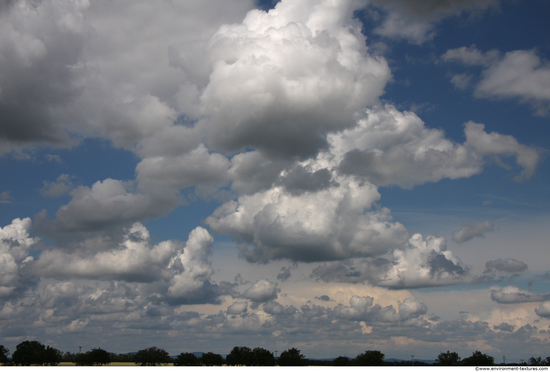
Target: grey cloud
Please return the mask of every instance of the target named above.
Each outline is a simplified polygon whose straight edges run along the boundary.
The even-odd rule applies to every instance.
[[[550,299],[550,293],[542,294],[535,293],[531,291],[527,290],[523,290],[515,286],[507,286],[505,287],[491,290],[491,299],[498,303],[517,303],[538,302],[545,301]]]
[[[280,317],[284,317],[291,316],[297,313],[298,309],[291,305],[289,306],[284,306],[274,300],[270,300],[263,305],[263,309],[267,314],[274,315]]]
[[[512,273],[521,272],[527,270],[528,266],[524,263],[520,261],[513,259],[505,259],[507,260],[500,259],[489,261],[485,265],[488,272],[494,270],[507,272]]]
[[[287,267],[285,266],[281,268],[281,272],[277,275],[277,279],[283,281],[284,281],[288,280],[291,276],[291,269],[294,267]]]
[[[322,301],[327,301],[325,302],[334,301],[327,295],[323,295],[315,298],[318,299]]]
[[[326,168],[317,170],[313,172],[302,166],[297,165],[282,176],[281,183],[292,195],[299,195],[305,192],[314,192],[325,189],[333,184],[331,172]]]
[[[392,306],[382,307],[379,305],[373,305],[373,298],[367,297],[353,296],[350,300],[350,306],[345,306],[341,304],[335,307],[332,311],[336,318],[342,318],[356,321],[379,322],[403,322],[423,315],[427,312],[427,308],[424,304],[417,300],[408,298],[403,302],[399,304],[399,311],[396,311]]]
[[[79,81],[81,69],[78,67],[87,33],[90,29],[83,19],[83,14],[88,6],[84,3],[64,3],[38,2],[32,6],[30,2],[19,2],[19,6],[4,7],[0,32],[3,36],[0,42],[0,54],[4,56],[0,62],[1,79],[0,92],[0,115],[3,119],[0,125],[0,153],[19,151],[32,145],[45,145],[55,147],[69,147],[76,143],[60,125],[56,116],[57,108],[69,106],[81,92],[82,88]]]
[[[74,185],[71,180],[73,178],[67,174],[62,174],[57,178],[55,182],[43,181],[44,187],[39,190],[42,195],[54,198],[58,197],[67,193],[74,187]]]
[[[494,227],[492,221],[480,221],[478,222],[473,222],[464,224],[462,229],[453,233],[453,240],[459,243],[465,242],[470,240],[476,237],[484,237],[485,232],[492,231]]]
[[[252,151],[241,153],[234,156],[231,160],[231,166],[229,173],[232,180],[232,188],[237,191],[241,195],[253,194],[271,188],[283,170],[289,166],[290,161],[276,160],[271,159],[258,151]]]
[[[535,309],[535,313],[539,316],[545,318],[550,318],[550,301],[543,301],[539,307]]]
[[[464,90],[470,86],[473,76],[469,74],[454,74],[451,79],[451,83],[458,89]]]
[[[0,203],[11,203],[11,202],[13,198],[11,194],[11,191],[7,190],[0,193]]]
[[[493,326],[494,329],[506,332],[513,332],[515,328],[515,326],[507,323],[501,323],[501,324],[497,326]]]
[[[249,299],[255,302],[266,302],[277,298],[277,294],[280,290],[277,284],[265,279],[261,279],[255,283],[242,294],[242,297]]]
[[[158,217],[167,213],[182,202],[176,195],[168,193],[144,193],[134,192],[133,183],[110,179],[94,183],[91,188],[80,186],[71,191],[72,200],[66,205],[59,208],[56,214],[56,219],[52,221],[48,220],[42,213],[35,218],[36,230],[46,235],[59,237],[65,234],[91,232],[112,229],[139,221],[147,218]]]
[[[381,25],[376,28],[374,32],[386,37],[392,38],[405,39],[414,44],[421,44],[433,38],[436,32],[435,27],[438,20],[465,12],[475,13],[486,9],[499,3],[499,0],[461,0],[457,1],[445,0],[432,0],[428,1],[416,0],[376,0],[371,3],[387,12],[387,13]]]
[[[244,301],[246,302],[235,302],[227,308],[227,313],[235,315],[240,314],[247,312],[248,302]]]

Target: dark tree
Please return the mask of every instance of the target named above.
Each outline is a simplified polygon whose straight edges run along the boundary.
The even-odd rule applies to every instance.
[[[9,357],[9,349],[8,349],[2,345],[0,345],[0,363],[5,364],[9,362],[8,355]]]
[[[224,359],[220,354],[216,354],[212,352],[208,352],[208,353],[203,354],[200,359],[200,361],[203,365],[208,366],[222,366],[224,363]]]
[[[306,361],[305,356],[301,354],[300,350],[295,348],[291,348],[291,349],[283,351],[278,359],[278,364],[281,366],[302,366],[306,365]]]
[[[336,366],[348,366],[352,365],[352,362],[349,357],[345,356],[339,356],[333,360],[333,365]]]
[[[75,359],[76,365],[81,366],[97,366],[106,365],[111,363],[111,355],[106,351],[100,348],[95,348],[83,354],[78,354]]]
[[[355,365],[366,366],[381,366],[385,365],[384,359],[385,355],[379,351],[375,350],[368,350],[363,353],[358,355],[353,361]]]
[[[273,353],[265,349],[258,347],[256,347],[256,348],[252,350],[252,360],[251,365],[254,366],[275,366],[276,364],[276,360],[274,356],[273,357]]]
[[[490,366],[494,365],[494,357],[492,357],[486,354],[484,354],[479,351],[475,351],[472,355],[471,357],[466,358],[462,360],[462,365],[469,366]]]
[[[59,364],[61,362],[62,358],[62,353],[57,349],[47,346],[45,350],[44,349],[43,360],[43,364],[46,365],[51,366],[55,366]]]
[[[441,352],[437,358],[435,359],[436,364],[443,366],[453,366],[460,365],[460,360],[461,358],[459,356],[456,352],[452,352],[449,351],[445,352]]]
[[[46,349],[44,345],[37,341],[27,341],[22,342],[16,346],[16,349],[12,356],[12,362],[16,365],[28,366],[33,365],[44,365],[44,354]]]
[[[544,361],[541,357],[535,358],[536,357],[531,357],[529,360],[529,365],[536,366],[540,366],[545,365],[545,359]]]
[[[202,365],[198,357],[191,353],[186,353],[181,353],[174,361],[174,365],[177,366],[200,366]]]
[[[241,365],[242,366],[250,366],[253,362],[253,358],[252,351],[249,347],[243,346],[235,346],[231,351],[226,358],[226,362],[228,365],[235,366]]]
[[[169,356],[168,352],[162,349],[155,347],[151,347],[146,349],[140,350],[135,354],[134,359],[135,363],[139,364],[142,366],[153,366],[167,364],[172,362],[172,360]]]

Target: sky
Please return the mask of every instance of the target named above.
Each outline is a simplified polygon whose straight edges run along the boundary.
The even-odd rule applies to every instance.
[[[238,0],[93,0],[11,0],[0,3],[0,329],[0,342],[13,352],[17,343],[33,339],[70,353],[99,347],[119,354],[157,345],[172,354],[200,351],[227,354],[235,346],[261,347],[279,352],[296,346],[307,358],[353,357],[367,350],[379,350],[391,358],[435,359],[440,352],[450,350],[465,358],[477,350],[510,362],[547,355],[550,338],[550,161],[550,34],[547,21],[550,3],[543,0],[294,0],[268,1]]]

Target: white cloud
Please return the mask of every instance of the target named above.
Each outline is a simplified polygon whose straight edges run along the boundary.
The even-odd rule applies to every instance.
[[[550,108],[550,93],[547,88],[550,84],[550,64],[546,61],[543,62],[534,50],[527,51],[523,50],[518,50],[511,52],[507,52],[499,62],[492,65],[483,73],[482,79],[476,89],[475,94],[481,97],[514,98],[518,98],[520,101],[532,104],[539,115],[547,115]]]
[[[111,249],[93,254],[84,251],[67,253],[57,250],[43,251],[39,259],[34,261],[30,268],[34,272],[46,277],[53,277],[58,279],[71,278],[87,278],[91,279],[139,281],[151,281],[160,279],[162,271],[168,264],[177,251],[183,248],[173,241],[165,241],[151,247],[149,243],[149,231],[141,224],[136,222],[127,232],[122,243],[118,246]]]
[[[368,282],[375,286],[386,287],[396,289],[442,286],[474,283],[479,279],[469,274],[470,268],[459,260],[451,251],[446,250],[446,243],[444,238],[440,237],[429,236],[425,239],[419,234],[414,234],[402,248],[395,249],[389,255],[367,260],[351,260],[347,262],[338,262],[322,265],[313,270],[313,276],[327,282],[346,282],[355,283]]]
[[[365,321],[369,323],[393,323],[404,322],[419,317],[427,312],[427,307],[421,302],[416,299],[406,298],[399,306],[397,312],[393,306],[382,307],[379,305],[373,305],[374,302],[372,297],[353,296],[350,300],[350,306],[345,306],[340,304],[333,309],[332,312],[335,318],[340,318],[357,321]]]
[[[409,187],[427,182],[436,182],[444,178],[455,179],[469,177],[482,171],[482,163],[478,156],[463,145],[456,144],[444,138],[444,134],[441,130],[426,128],[422,120],[412,112],[400,112],[390,105],[383,107],[375,107],[366,110],[366,115],[358,121],[358,125],[354,128],[329,136],[332,151],[336,156],[340,172],[360,176],[379,186],[393,184],[403,187]]]
[[[383,253],[407,239],[408,233],[400,223],[391,223],[387,209],[369,211],[373,203],[380,197],[374,186],[367,183],[362,185],[350,179],[342,177],[337,179],[338,185],[318,191],[310,192],[297,196],[288,193],[281,187],[275,187],[269,190],[252,195],[242,196],[236,201],[227,202],[217,209],[206,221],[215,233],[230,234],[242,244],[240,250],[246,259],[253,262],[284,258],[303,261],[318,261],[378,255]]]
[[[515,50],[502,55],[496,49],[483,53],[473,45],[469,47],[462,47],[448,50],[441,58],[445,61],[457,61],[470,66],[480,65],[484,67],[480,80],[477,84],[474,93],[476,97],[491,98],[515,98],[532,105],[538,115],[547,115],[550,109],[550,94],[547,87],[550,83],[550,66],[548,62],[540,58],[536,50]],[[470,74],[453,75],[451,82],[460,89],[464,88],[465,78],[470,79]]]
[[[176,268],[177,272],[171,279],[168,291],[169,295],[175,298],[184,298],[187,296],[200,297],[206,294],[205,287],[210,284],[210,279],[214,271],[208,259],[211,252],[211,246],[214,238],[209,234],[207,230],[201,227],[197,227],[191,232],[184,248],[183,253],[171,260],[170,267]]]
[[[353,113],[365,105],[376,103],[390,77],[389,69],[385,60],[370,56],[359,23],[351,17],[358,4],[349,0],[337,2],[322,1],[317,4],[304,1],[299,7],[292,1],[283,0],[268,13],[258,10],[249,11],[242,24],[225,25],[203,45],[185,44],[171,49],[171,63],[191,75],[204,75],[195,83],[196,91],[185,85],[186,92],[194,91],[198,94],[196,112],[200,112],[198,125],[208,136],[208,144],[216,150],[237,151],[250,146],[269,154],[284,157],[295,156],[306,157],[313,156],[327,145],[323,134],[354,126]],[[197,60],[197,53],[205,56]],[[204,64],[211,65],[210,69],[205,69]]]
[[[476,237],[484,237],[485,232],[492,231],[494,227],[492,221],[479,221],[463,224],[462,229],[453,233],[453,240],[459,243],[465,242],[470,240]]]
[[[39,239],[29,237],[29,232],[32,223],[30,218],[14,219],[12,223],[0,229],[0,297],[5,297],[10,295],[21,285],[22,269],[33,260],[33,257],[28,255],[31,247],[37,243]]]
[[[488,52],[484,53],[477,49],[475,45],[468,47],[462,47],[449,50],[441,56],[442,60],[447,62],[452,61],[457,61],[462,63],[466,65],[474,66],[479,65],[488,67],[498,61],[500,57],[500,53],[494,49]]]
[[[246,302],[235,302],[228,307],[227,309],[227,313],[230,314],[234,315],[246,313],[247,311],[248,306],[248,302],[244,301]]]
[[[329,134],[328,139],[331,146],[329,150],[318,157],[324,161],[337,164],[340,173],[353,175],[364,178],[378,186],[395,184],[407,188],[428,182],[436,182],[445,178],[455,179],[466,178],[481,172],[487,158],[498,156],[515,156],[517,162],[524,170],[514,179],[518,181],[527,179],[534,174],[539,158],[539,150],[518,143],[513,137],[496,133],[485,133],[483,124],[465,123],[465,133],[467,140],[464,144],[457,144],[445,138],[441,130],[426,128],[422,120],[412,112],[400,112],[390,105],[366,109],[366,115],[359,120],[356,127],[337,134]]]
[[[261,279],[255,283],[242,294],[242,297],[249,299],[256,302],[266,302],[277,298],[277,294],[280,290],[277,284],[265,279]]]
[[[539,150],[525,145],[519,144],[515,138],[509,135],[504,135],[494,132],[488,133],[484,131],[484,125],[475,123],[471,121],[465,124],[465,134],[467,139],[465,146],[469,147],[474,149],[476,153],[482,156],[515,156],[517,164],[523,168],[520,174],[513,178],[517,181],[524,181],[530,178],[535,172],[537,164],[540,158]]]

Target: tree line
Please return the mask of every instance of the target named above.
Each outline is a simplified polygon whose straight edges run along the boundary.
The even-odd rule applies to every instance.
[[[0,364],[5,365],[20,365],[24,366],[37,365],[55,366],[62,362],[70,362],[80,366],[98,366],[107,365],[113,362],[128,362],[143,366],[155,366],[171,364],[178,366],[219,366],[223,365],[236,366],[294,366],[317,365],[348,366],[369,366],[400,365],[429,365],[418,361],[385,362],[385,354],[376,350],[368,350],[352,358],[345,356],[340,356],[332,360],[309,360],[296,347],[283,351],[277,358],[271,351],[258,347],[253,349],[245,346],[235,346],[225,358],[219,354],[208,352],[198,356],[193,353],[183,352],[173,359],[164,349],[153,347],[140,350],[136,353],[120,354],[110,353],[100,348],[96,348],[83,353],[62,352],[52,347],[44,345],[37,341],[24,341],[17,345],[10,361],[9,350],[0,344]],[[440,353],[435,361],[435,365],[448,366],[488,366],[495,365],[494,358],[477,350],[469,357],[463,359],[455,352],[448,351]],[[550,356],[545,359],[532,357],[528,361],[528,365],[541,366],[550,365]]]

